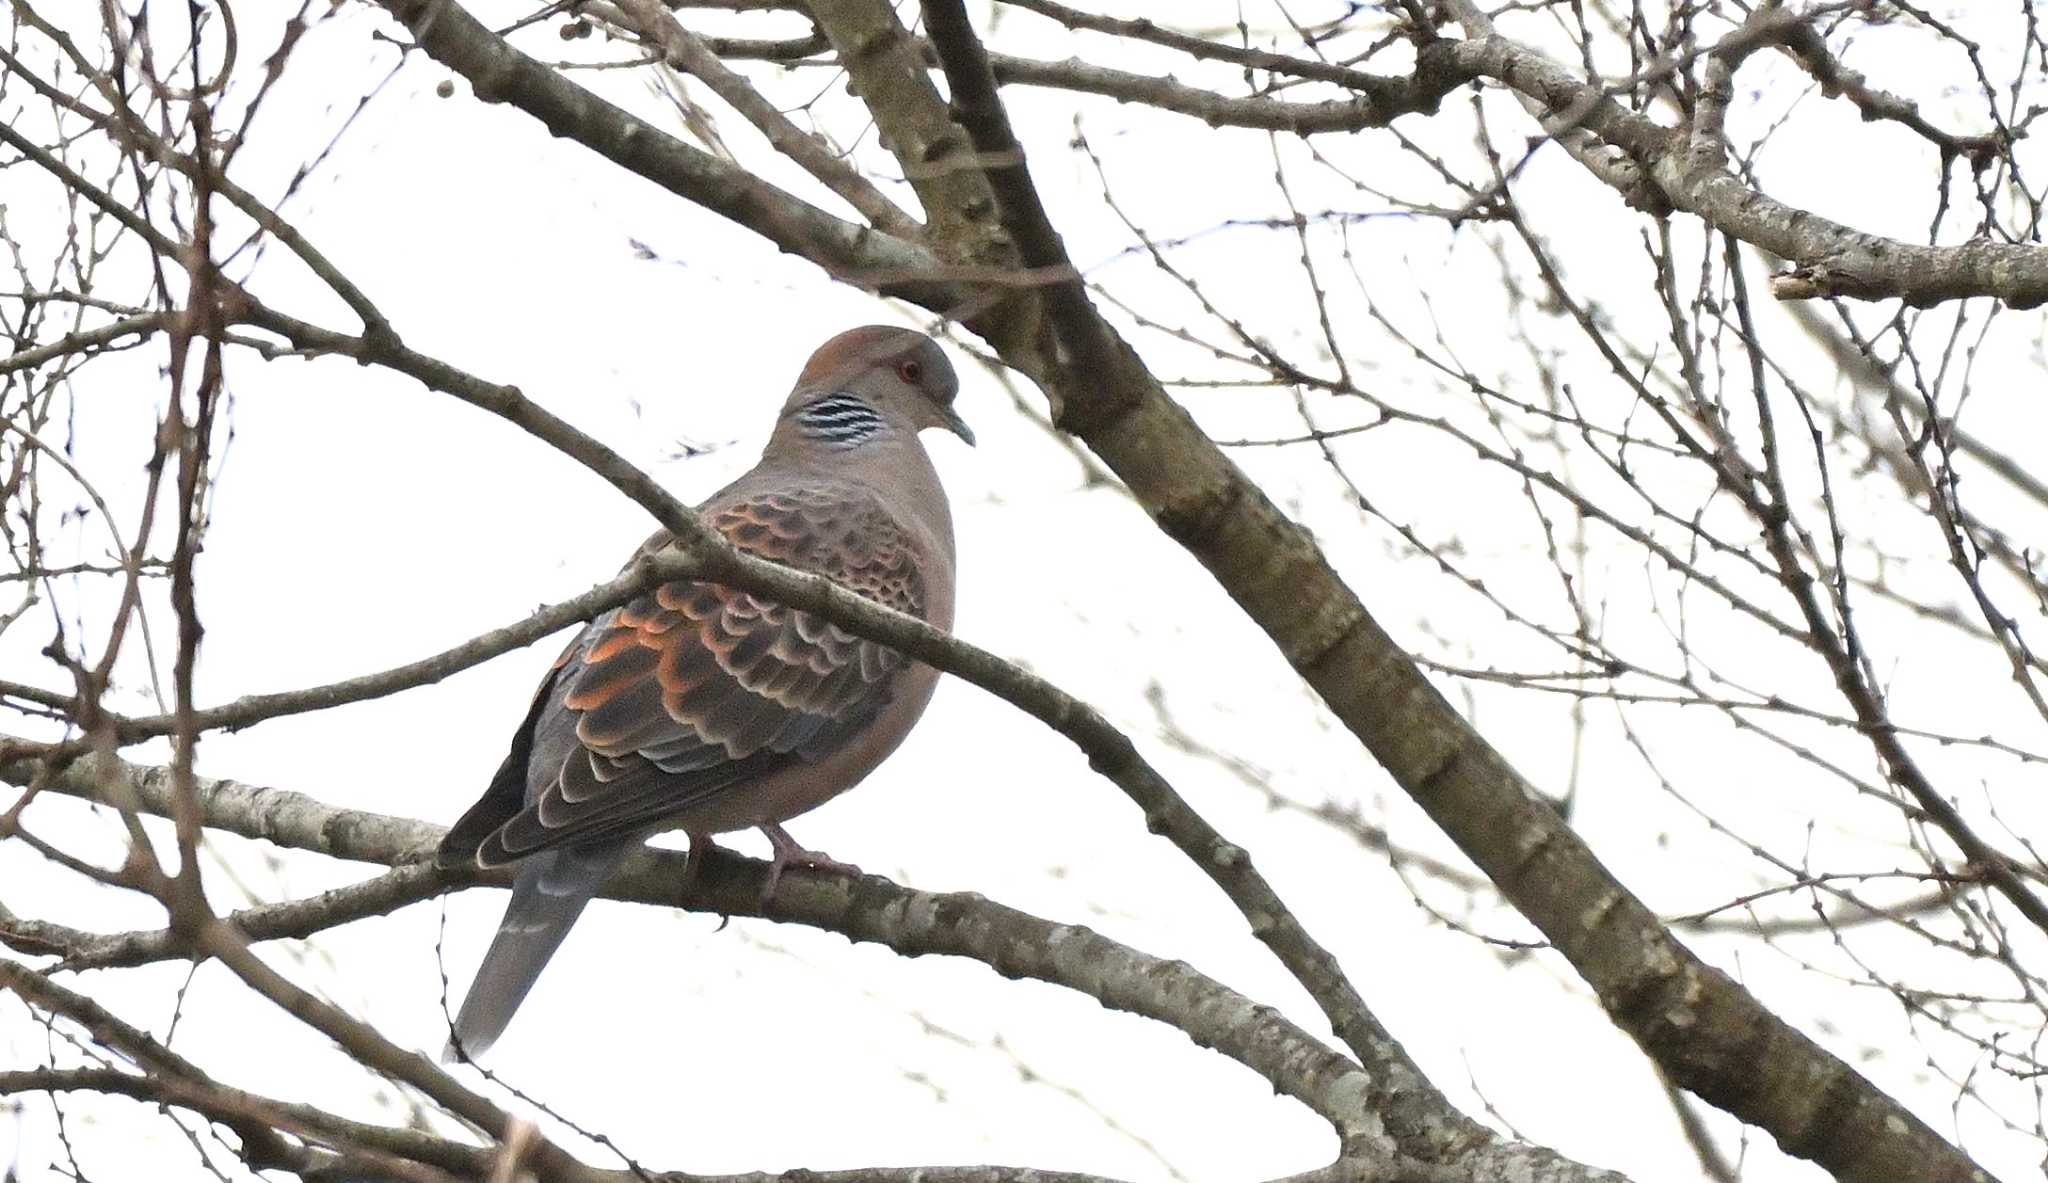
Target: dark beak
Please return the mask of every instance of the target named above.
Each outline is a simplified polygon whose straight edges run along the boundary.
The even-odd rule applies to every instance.
[[[943,426],[955,434],[971,447],[976,445],[975,435],[968,425],[951,406],[940,408]]]

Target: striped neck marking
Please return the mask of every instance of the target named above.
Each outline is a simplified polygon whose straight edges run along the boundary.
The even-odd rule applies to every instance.
[[[808,437],[841,447],[851,447],[864,442],[881,433],[885,427],[884,421],[871,405],[854,393],[841,391],[829,394],[800,408],[796,416],[798,425]]]

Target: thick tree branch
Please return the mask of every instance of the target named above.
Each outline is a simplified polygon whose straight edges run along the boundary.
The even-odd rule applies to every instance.
[[[924,207],[930,233],[927,241],[956,261],[1012,268],[1018,263],[1014,245],[1007,240],[968,157],[971,149],[965,134],[941,102],[929,78],[919,42],[908,33],[887,0],[813,0],[813,16],[833,46],[850,79],[850,88],[861,97]]]
[[[1164,530],[1197,557],[1382,764],[1594,986],[1607,1010],[1679,1084],[1771,1132],[1790,1152],[1816,1160],[1843,1179],[1879,1183],[1910,1176],[1961,1181],[1985,1177],[1975,1164],[1869,1082],[1761,1006],[1746,990],[1690,953],[1610,874],[1533,787],[1455,711],[1337,575],[1310,537],[1291,523],[1164,393],[1141,365],[1081,369],[1073,363],[1093,348],[1086,337],[1045,357],[1005,356],[1054,391],[1062,418],[1121,477]],[[929,0],[926,17],[936,44],[962,50],[947,66],[961,103],[960,75],[987,70],[956,0]],[[997,184],[998,197],[1028,202],[1005,216],[1029,224],[1037,200]],[[985,153],[1007,147],[999,135],[975,145]],[[984,122],[964,120],[972,131],[1000,118],[999,108]],[[1099,319],[1088,335],[1113,334]],[[1047,263],[1027,250],[1027,264]]]
[[[1007,978],[1028,978],[1086,993],[1108,1008],[1177,1027],[1199,1045],[1232,1058],[1331,1123],[1351,1151],[1316,1178],[1393,1183],[1443,1183],[1520,1177],[1535,1183],[1626,1183],[1622,1176],[1571,1162],[1539,1147],[1492,1137],[1474,1139],[1458,1126],[1438,1129],[1437,1164],[1387,1154],[1369,1101],[1404,1087],[1431,1089],[1420,1079],[1385,1086],[1273,1010],[1210,979],[1184,963],[1157,959],[1079,926],[1044,921],[973,894],[913,892],[872,874],[856,879],[799,869],[788,873],[764,905],[767,864],[716,849],[699,876],[684,875],[684,853],[646,847],[630,858],[602,893],[607,899],[804,924],[889,948],[903,956],[952,955],[980,961]],[[510,872],[440,877],[426,864],[444,829],[429,823],[330,806],[303,794],[202,777],[195,784],[195,799],[207,827],[331,857],[391,866],[394,871],[314,899],[253,910],[266,931],[244,933],[250,939],[307,936],[358,916],[365,900],[430,895],[474,884],[510,885]],[[167,817],[173,798],[169,769],[85,756],[50,777],[49,790],[103,803],[113,797],[131,800],[145,813]],[[979,1181],[1096,1180],[1010,1167],[918,1168],[803,1174],[806,1179],[844,1178],[850,1183],[902,1183],[906,1179]],[[93,950],[119,951],[122,965],[183,954],[169,931],[92,935]],[[0,778],[22,784],[42,772],[42,761],[18,759],[0,766]],[[621,1176],[578,1165],[570,1177],[613,1183]],[[398,1152],[401,1145],[364,1136],[363,1145]],[[422,1157],[422,1161],[456,1167],[454,1158]],[[721,1183],[766,1179],[751,1175],[716,1180]]]
[[[1179,1027],[1198,1043],[1238,1060],[1354,1138],[1362,1132],[1360,1102],[1371,1086],[1363,1071],[1277,1014],[1184,966],[1153,958],[1077,926],[1052,924],[972,895],[912,892],[873,875],[854,879],[800,870],[789,871],[766,906],[760,899],[768,865],[719,850],[693,884],[685,873],[682,852],[647,848],[631,858],[603,893],[616,900],[807,924],[891,948],[907,956],[950,954],[980,960],[1007,976],[1032,978],[1085,992],[1109,1007]],[[378,877],[403,894],[418,885],[443,829],[426,822],[334,807],[302,794],[201,776],[195,791],[207,827],[335,858],[393,866],[414,874]],[[167,817],[173,796],[168,769],[87,755],[49,778],[48,790],[103,803],[130,796],[144,813]],[[356,915],[350,888],[329,894],[326,911],[315,901],[299,901],[287,923],[250,936],[306,936]],[[106,948],[178,955],[169,934],[147,932],[102,936]],[[24,785],[44,768],[40,760],[18,760],[0,767],[0,777]],[[510,873],[441,878],[441,890],[476,883],[509,886]]]

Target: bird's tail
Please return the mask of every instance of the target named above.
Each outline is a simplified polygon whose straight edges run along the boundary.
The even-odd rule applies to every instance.
[[[479,1058],[496,1041],[581,912],[632,848],[631,842],[549,850],[529,857],[520,866],[501,925],[472,982],[455,1021],[453,1033],[441,1056],[445,1062]]]

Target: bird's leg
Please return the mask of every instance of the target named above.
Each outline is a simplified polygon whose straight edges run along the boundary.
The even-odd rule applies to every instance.
[[[713,851],[719,849],[710,835],[686,832],[688,847],[681,886],[686,896],[694,893],[704,876],[704,865]]]
[[[761,826],[761,830],[770,840],[774,850],[767,881],[760,896],[764,905],[772,898],[784,870],[792,864],[827,872],[857,876],[862,874],[857,866],[835,860],[821,853],[805,849],[792,838],[779,824],[769,823]]]

